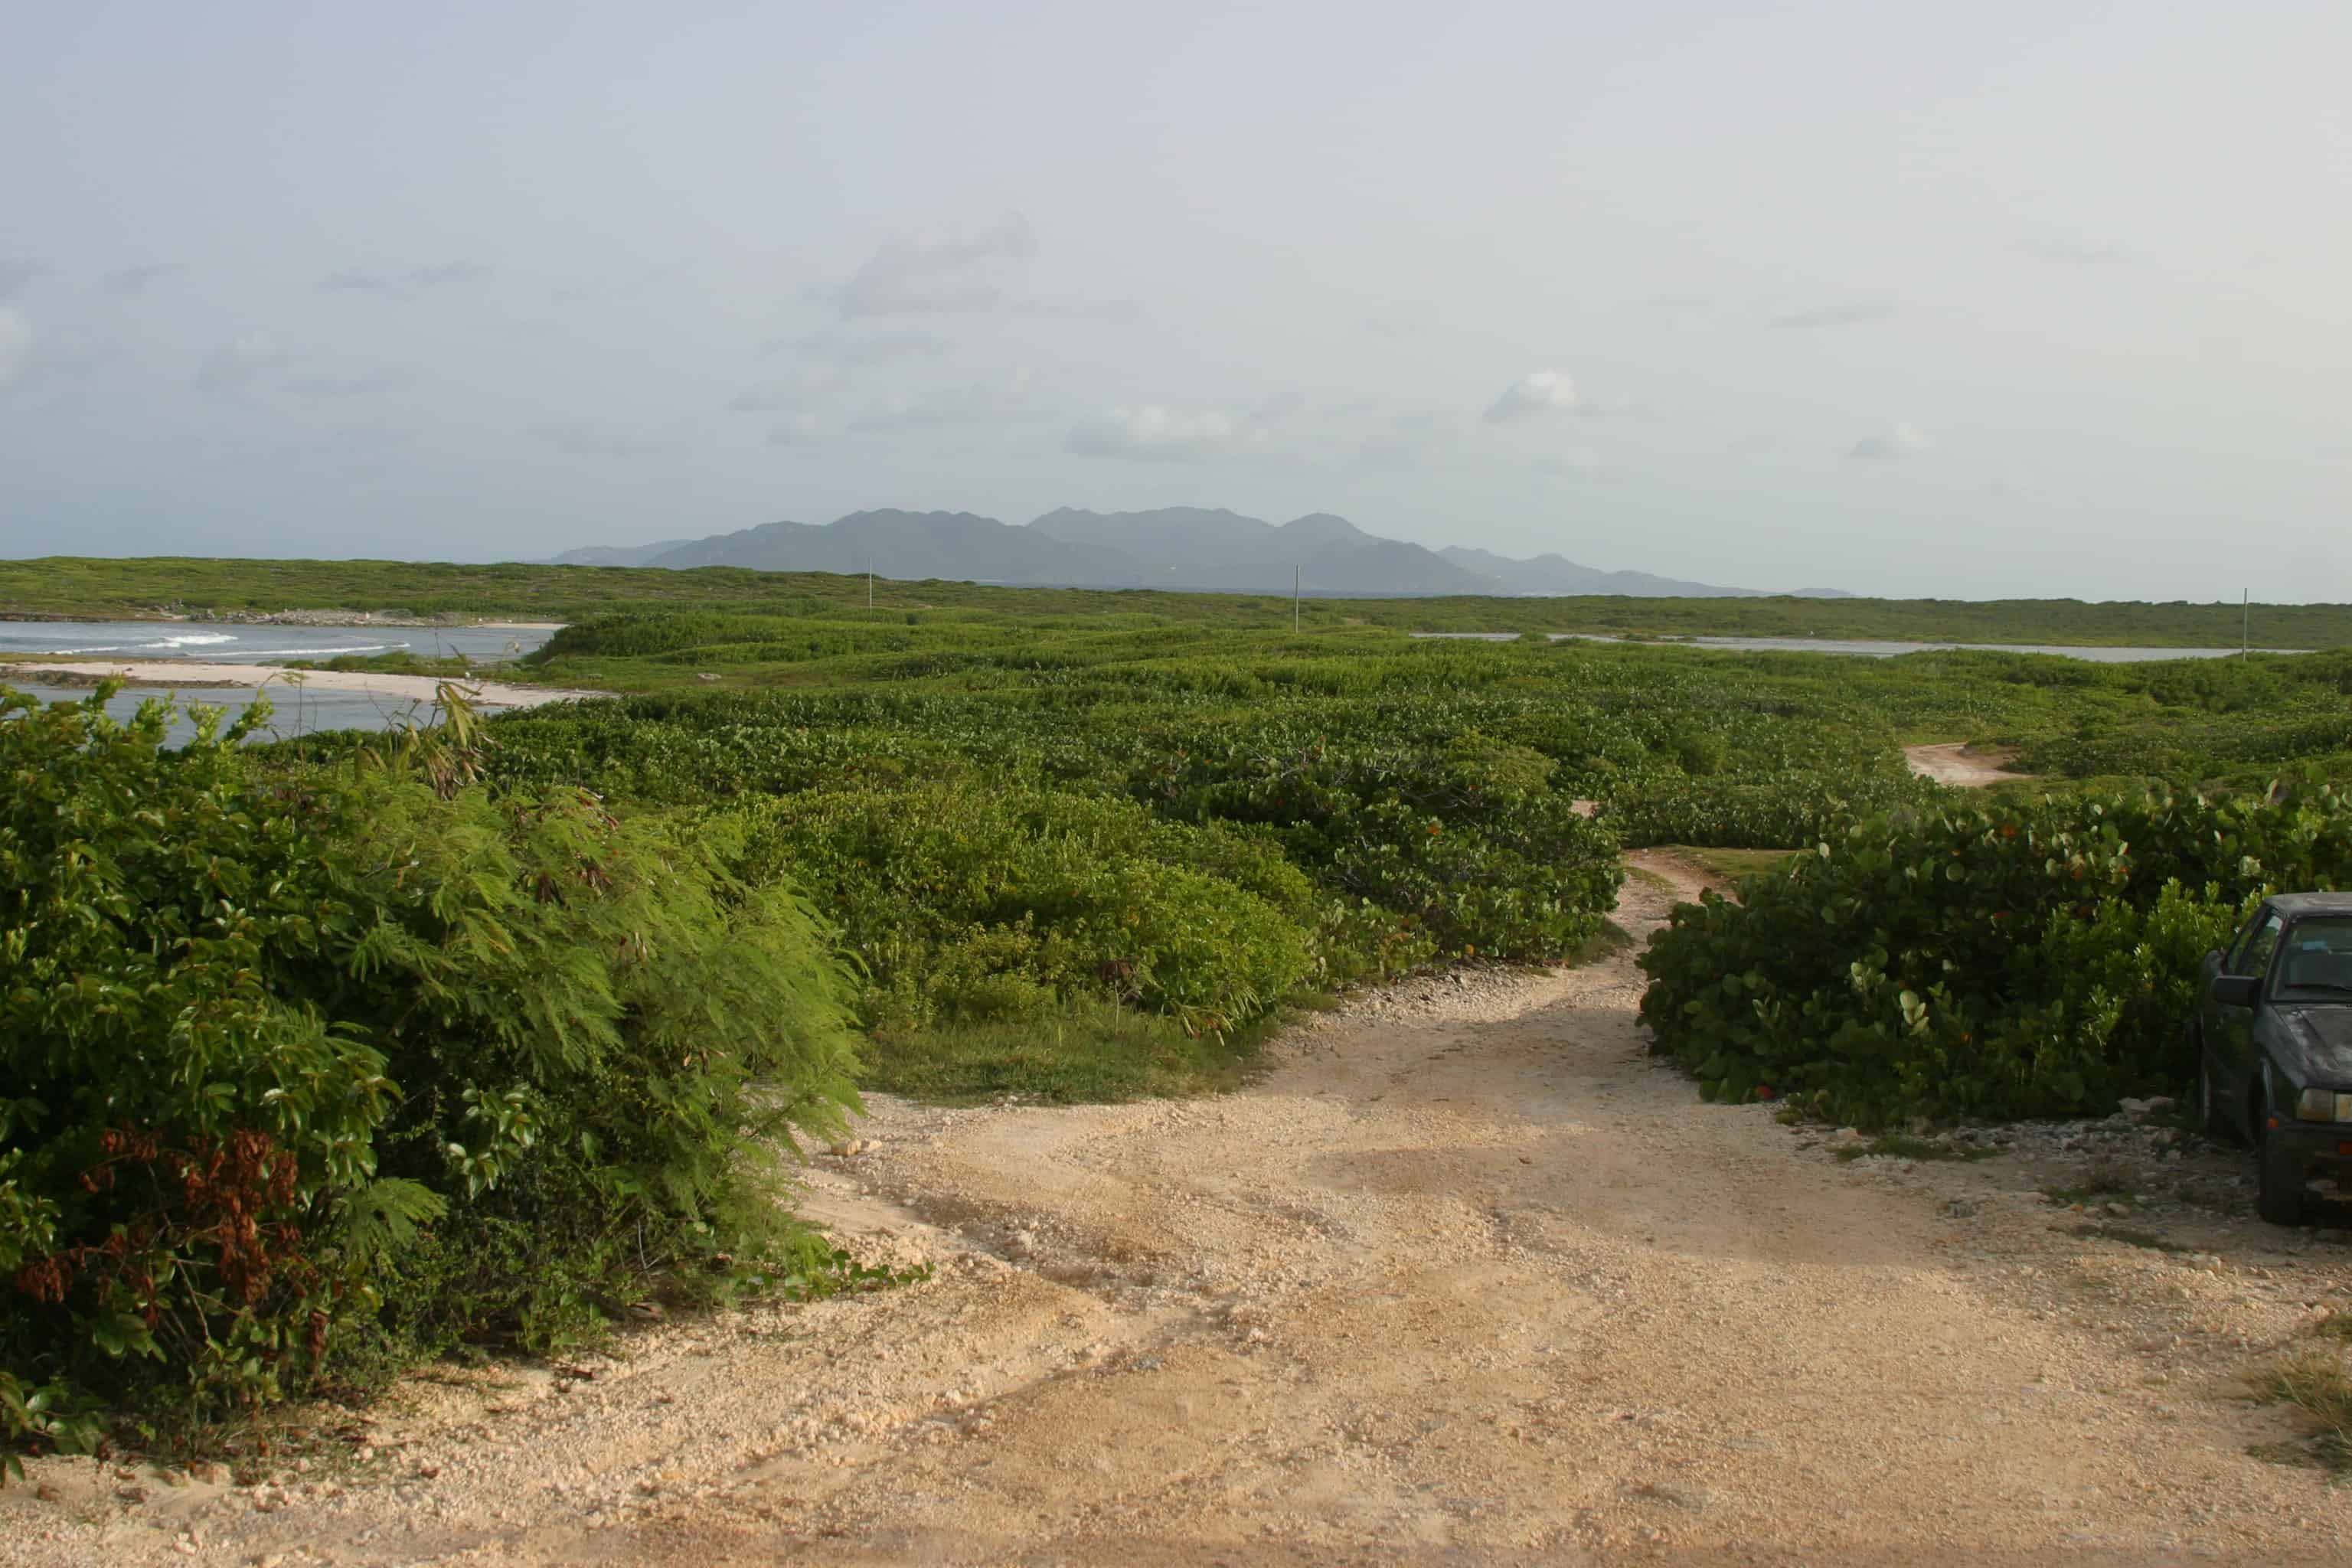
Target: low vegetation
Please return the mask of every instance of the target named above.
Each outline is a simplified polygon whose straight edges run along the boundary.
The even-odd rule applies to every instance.
[[[160,712],[116,725],[92,705],[0,708],[0,1449],[88,1446],[98,1410],[192,1421],[467,1344],[560,1345],[646,1299],[856,1281],[777,1206],[777,1158],[838,1128],[862,1086],[942,1098],[1103,1099],[1231,1085],[1285,1013],[1350,984],[1444,963],[1550,962],[1606,949],[1624,847],[1673,847],[1739,891],[1682,909],[1644,958],[1655,1038],[1717,1099],[1771,1099],[1876,1131],[1926,1119],[2104,1114],[2120,1094],[2181,1090],[2183,1017],[2197,959],[2263,888],[2341,881],[2352,821],[2329,781],[2352,765],[2352,654],[2127,666],[1964,652],[1867,661],[1630,645],[1407,640],[1398,626],[1572,619],[1574,601],[1310,603],[1298,632],[1274,602],[891,584],[875,609],[848,581],[718,574],[259,563],[252,605],[394,603],[415,610],[581,616],[526,663],[529,678],[622,693],[400,738],[329,735],[264,747],[230,730],[166,751]],[[227,574],[129,562],[41,580],[60,608],[226,595]],[[1970,796],[1911,775],[1900,748],[1929,739],[2011,747],[2042,779]],[[1979,608],[1804,603],[1824,631],[1981,635]],[[2210,637],[2199,617],[2018,610],[2002,626]],[[1796,602],[1702,601],[1709,629],[1752,629]],[[1864,1152],[1935,1158],[1897,1131]],[[1672,616],[1670,603],[1606,601],[1609,615]]]

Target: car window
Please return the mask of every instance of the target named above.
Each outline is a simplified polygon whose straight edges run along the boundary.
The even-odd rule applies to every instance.
[[[2298,921],[2278,947],[2276,959],[2282,990],[2352,994],[2352,917],[2318,917]]]
[[[2273,911],[2240,942],[2228,966],[2228,972],[2233,974],[2261,976],[2266,973],[2284,923],[2283,919]]]
[[[2234,974],[2244,973],[2239,966],[2241,957],[2248,952],[2255,933],[2269,916],[2269,910],[2265,907],[2257,910],[2232,936],[2227,947],[2221,966],[2223,973]]]

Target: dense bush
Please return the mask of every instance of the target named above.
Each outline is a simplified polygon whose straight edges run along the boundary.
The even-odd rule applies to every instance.
[[[1943,807],[1870,819],[1773,875],[1749,879],[1738,904],[1715,897],[1678,910],[1641,963],[1653,979],[1642,1008],[1660,1047],[1693,1069],[1711,1096],[1792,1095],[1838,1118],[1881,1125],[1915,1116],[2025,1117],[2105,1112],[2119,1094],[2180,1087],[2190,1069],[2186,1034],[2200,955],[2220,942],[2247,900],[2267,888],[2335,888],[2352,876],[2352,805],[2323,787],[2289,805],[2147,795]]]
[[[1451,954],[1524,958],[1557,956],[1597,935],[1622,878],[1612,836],[1576,811],[1571,796],[1549,787],[1556,763],[1536,750],[1469,731],[1429,746],[1314,744],[1279,752],[1227,741],[1177,753],[1140,771],[1133,786],[1156,810],[1181,821],[1255,824],[1272,834],[1293,860],[1337,891],[1405,918],[1433,949]]]
[[[381,1358],[485,1334],[551,1344],[663,1279],[687,1289],[773,1212],[756,1166],[769,1142],[835,1129],[854,1098],[845,989],[827,933],[793,893],[731,875],[741,845],[716,824],[688,836],[656,819],[617,816],[579,792],[499,795],[469,783],[462,738],[418,737],[331,767],[257,759],[236,729],[166,752],[162,704],[117,725],[93,702],[45,708],[10,694],[0,707],[0,1374],[8,1446],[45,1441],[25,1390],[59,1410],[86,1394],[206,1411],[275,1396],[352,1354]]]
[[[754,879],[793,871],[835,921],[867,971],[866,1017],[883,1026],[1038,1017],[1079,996],[1103,996],[1175,1016],[1189,1030],[1225,1031],[1269,1011],[1313,972],[1314,889],[1271,842],[1226,828],[1160,822],[1129,802],[1042,789],[975,790],[936,785],[803,792],[779,797],[738,814],[751,827],[742,865]]]

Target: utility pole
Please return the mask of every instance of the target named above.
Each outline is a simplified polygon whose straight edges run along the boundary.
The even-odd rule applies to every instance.
[[[1299,568],[1294,565],[1294,635],[1300,630],[1300,587]]]

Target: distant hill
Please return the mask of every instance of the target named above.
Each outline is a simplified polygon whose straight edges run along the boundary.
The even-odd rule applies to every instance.
[[[1288,593],[1297,569],[1298,582],[1320,594],[1364,596],[1494,593],[1495,586],[1419,545],[1376,538],[1332,514],[1311,514],[1278,526],[1222,510],[1180,509],[1108,514],[1061,509],[1035,520],[1030,527],[1057,539],[1120,552],[1146,568],[1149,586],[1216,592]]]
[[[1511,584],[1508,593],[1553,596],[1602,595],[1644,597],[1773,597],[1775,591],[1717,586],[1629,571],[1608,572],[1582,565],[1554,552],[1519,561],[1476,549],[1448,547],[1437,552],[1456,567]],[[1787,597],[1850,597],[1837,589],[1800,590]]]
[[[673,568],[725,565],[775,571],[867,572],[901,579],[933,578],[1024,585],[1135,586],[1139,567],[1130,556],[971,514],[883,510],[855,513],[822,526],[782,521],[677,546],[651,558],[646,564]]]
[[[667,541],[643,546],[591,546],[573,549],[553,558],[550,563],[563,565],[633,567],[647,565],[661,554],[681,548],[690,542]]]
[[[1316,512],[1279,525],[1222,509],[1175,508],[1111,514],[1064,508],[1020,526],[966,512],[861,511],[822,525],[781,521],[695,541],[574,550],[554,559],[557,564],[674,567],[730,566],[772,571],[867,572],[900,580],[933,578],[1031,586],[1134,587],[1286,595],[1296,579],[1308,594],[1323,596],[1389,597],[1477,595],[1493,595],[1764,596],[1770,591],[1705,584],[1635,572],[1610,572],[1584,566],[1552,552],[1521,561],[1464,546],[1437,550],[1371,535],[1339,516]],[[1813,590],[1801,596],[1843,597],[1835,590]]]

